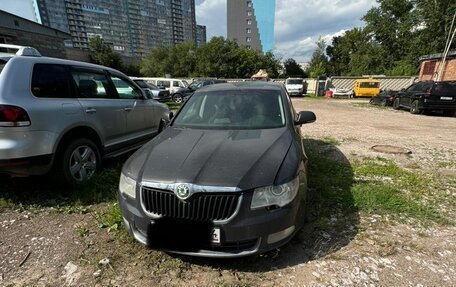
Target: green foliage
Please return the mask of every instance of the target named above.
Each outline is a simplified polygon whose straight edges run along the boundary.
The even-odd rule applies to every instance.
[[[377,0],[379,5],[370,9],[362,18],[366,25],[363,29],[357,28],[348,31],[342,36],[333,38],[332,45],[326,48],[326,52],[329,57],[329,74],[334,75],[347,75],[382,74],[396,76],[406,75],[406,76],[419,74],[419,56],[435,53],[442,53],[449,33],[452,18],[456,10],[456,2],[451,0]],[[456,43],[453,43],[452,49],[456,48]]]
[[[198,48],[190,43],[177,44],[171,48],[160,46],[151,50],[149,55],[141,64],[141,73],[147,76],[163,76],[168,73],[174,77],[206,77],[229,78],[249,78],[260,69],[266,69],[270,77],[277,77],[281,68],[280,61],[276,59],[272,53],[268,52],[264,54],[254,50],[250,50],[239,46],[236,42],[227,40],[222,37],[214,37],[209,42]]]
[[[305,139],[304,142],[309,160],[309,173],[308,186],[311,191],[309,195],[309,220],[329,218],[334,213],[344,215],[357,211],[362,211],[374,214],[388,214],[394,216],[403,216],[416,219],[424,223],[433,223],[448,225],[455,224],[447,215],[434,207],[448,201],[442,182],[437,175],[428,172],[418,173],[417,171],[411,172],[401,168],[391,161],[380,158],[367,158],[350,162],[345,159],[338,158],[338,151],[335,145],[339,142],[331,138],[325,138],[321,140]]]
[[[319,76],[323,76],[327,75],[328,59],[325,52],[326,46],[326,44],[324,40],[320,37],[316,43],[317,47],[315,51],[314,50],[309,66],[310,77],[314,78]]]
[[[103,39],[98,36],[90,39],[89,45],[92,51],[90,57],[92,62],[101,65],[109,67],[120,70],[123,68],[121,59],[119,54],[113,52],[110,46],[103,41]]]
[[[307,76],[305,72],[304,71],[294,59],[290,58],[286,60],[285,61],[283,64],[285,72],[284,77],[299,77],[306,78]]]

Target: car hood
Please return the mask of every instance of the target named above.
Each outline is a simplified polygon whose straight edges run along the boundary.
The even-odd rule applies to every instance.
[[[286,128],[258,130],[208,130],[182,129],[169,127],[158,136],[147,144],[132,156],[124,166],[124,172],[132,175],[139,181],[143,181],[170,184],[178,182],[207,186],[237,187],[243,190],[264,186],[272,185],[291,144],[292,140],[291,132]]]

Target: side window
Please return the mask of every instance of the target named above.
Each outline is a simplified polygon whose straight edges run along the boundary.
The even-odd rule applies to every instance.
[[[111,76],[111,80],[112,80],[117,91],[120,99],[143,99],[142,93],[139,90],[139,89],[134,86],[129,82],[125,80],[115,76]]]
[[[78,98],[90,98],[94,99],[99,98],[113,98],[113,94],[109,92],[109,83],[107,78],[105,74],[101,71],[81,69],[74,68],[71,73],[74,81],[78,89]]]
[[[166,88],[170,88],[170,81],[157,81],[157,86]]]
[[[182,87],[184,86],[180,84],[179,81],[173,81],[173,87]]]
[[[35,64],[33,70],[32,81],[32,85],[31,89],[34,96],[42,98],[73,98],[71,79],[67,66],[51,64]]]

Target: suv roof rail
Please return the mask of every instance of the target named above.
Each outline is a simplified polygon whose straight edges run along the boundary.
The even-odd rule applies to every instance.
[[[41,56],[40,52],[36,49],[32,47],[26,46],[15,45],[7,44],[0,44],[0,48],[12,49],[16,49],[17,50],[16,55],[21,56],[26,56],[41,57]]]

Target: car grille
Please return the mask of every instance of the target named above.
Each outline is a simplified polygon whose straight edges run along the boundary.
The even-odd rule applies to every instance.
[[[144,187],[142,189],[142,201],[147,212],[160,216],[166,217],[197,221],[212,221],[225,220],[229,218],[235,213],[240,196],[239,192],[235,194],[207,193],[197,193],[193,195],[185,202],[180,200],[173,192]]]

